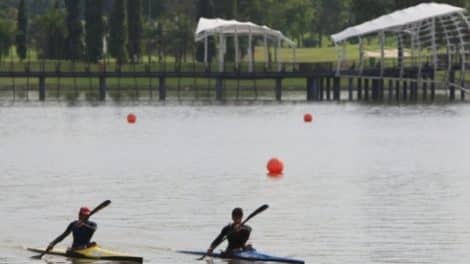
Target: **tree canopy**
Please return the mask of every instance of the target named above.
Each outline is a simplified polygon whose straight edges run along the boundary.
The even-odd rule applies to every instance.
[[[0,17],[2,24],[2,45],[13,45],[15,37],[20,57],[24,58],[26,50],[25,42],[34,43],[40,55],[46,58],[56,58],[63,57],[74,60],[86,57],[89,61],[96,62],[103,58],[103,38],[108,39],[110,55],[122,62],[126,61],[129,56],[133,59],[141,57],[144,49],[148,54],[155,53],[152,49],[158,49],[159,58],[164,53],[173,54],[176,58],[185,57],[188,48],[194,49],[197,60],[202,60],[203,52],[201,45],[195,45],[191,39],[199,17],[234,19],[263,24],[282,31],[285,35],[296,41],[299,46],[319,46],[331,44],[327,36],[345,28],[396,10],[419,4],[429,0],[267,0],[228,0],[224,1],[208,0],[38,0],[31,1],[21,0],[1,0],[0,5]],[[470,0],[440,0],[445,3],[470,8]],[[170,46],[164,41],[174,37]],[[109,29],[105,29],[105,21],[109,21]],[[214,42],[208,43],[213,51]],[[228,50],[233,49],[229,41]],[[209,59],[214,55],[210,50]]]

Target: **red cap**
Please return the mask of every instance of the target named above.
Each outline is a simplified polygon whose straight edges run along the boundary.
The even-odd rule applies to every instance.
[[[81,215],[85,215],[85,216],[90,214],[90,209],[87,207],[81,207],[79,213]]]

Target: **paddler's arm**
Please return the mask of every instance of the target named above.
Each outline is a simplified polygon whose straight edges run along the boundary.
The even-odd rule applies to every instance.
[[[230,229],[231,229],[229,225],[225,227],[224,227],[220,233],[214,240],[211,244],[208,250],[207,251],[207,255],[211,255],[213,251],[219,244],[223,242],[225,236],[229,233]]]
[[[73,223],[71,223],[64,232],[50,243],[47,249],[47,251],[53,250],[52,249],[57,243],[59,243],[69,235],[72,231],[72,229]]]

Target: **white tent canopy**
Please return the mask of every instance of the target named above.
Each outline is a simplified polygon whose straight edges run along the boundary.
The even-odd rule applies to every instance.
[[[284,41],[291,46],[296,46],[295,42],[284,36],[280,31],[274,30],[266,26],[262,26],[255,24],[251,22],[241,22],[234,20],[226,20],[217,18],[215,19],[200,18],[196,29],[195,36],[195,41],[201,41],[207,36],[222,34],[228,34],[232,35],[236,33],[240,35],[246,35],[250,34],[260,36],[266,35],[270,38],[275,39],[280,39]]]
[[[338,33],[330,35],[338,51],[337,75],[341,73],[342,65],[346,57],[346,41],[351,40],[358,40],[359,54],[358,72],[361,76],[366,63],[364,59],[364,45],[363,38],[378,37],[379,43],[380,65],[380,76],[383,77],[385,69],[385,56],[387,52],[391,53],[396,52],[397,63],[400,79],[405,75],[405,67],[417,68],[417,79],[419,83],[422,79],[422,68],[431,62],[435,77],[438,70],[448,69],[445,77],[448,83],[452,81],[450,77],[454,66],[460,64],[460,84],[465,81],[466,71],[470,64],[470,20],[464,8],[438,3],[424,3],[394,12],[346,29]],[[396,48],[386,51],[385,47],[386,39],[388,45],[396,42]],[[408,53],[407,60],[403,56]]]
[[[239,47],[239,42],[238,40],[239,36],[248,36],[248,44],[249,68],[251,72],[253,70],[252,51],[252,41],[254,36],[260,36],[264,38],[264,44],[267,55],[267,41],[269,40],[277,42],[277,47],[281,47],[283,42],[284,42],[294,49],[294,63],[295,61],[295,49],[296,45],[295,42],[283,35],[280,31],[274,30],[266,26],[262,26],[249,22],[241,22],[234,20],[226,20],[218,18],[212,19],[200,18],[195,33],[195,41],[205,41],[205,48],[204,61],[207,65],[208,47],[208,38],[211,37],[218,39],[219,63],[219,70],[223,72],[224,56],[226,49],[226,36],[233,36],[235,43],[235,52],[236,66],[238,69],[239,59],[238,51]],[[278,67],[280,71],[280,62],[278,59]],[[276,52],[276,58],[278,58],[277,50]]]
[[[351,38],[379,32],[382,31],[393,30],[394,28],[418,22],[435,17],[444,16],[455,13],[463,13],[465,9],[446,4],[434,3],[423,3],[416,6],[401,10],[379,17],[375,19],[346,29],[336,34],[333,34],[331,37],[335,43],[338,43]]]

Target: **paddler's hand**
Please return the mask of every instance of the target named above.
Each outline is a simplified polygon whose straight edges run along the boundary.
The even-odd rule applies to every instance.
[[[211,246],[207,251],[206,255],[212,255],[213,249]]]
[[[53,249],[54,245],[55,244],[50,243],[52,244],[49,244],[46,250],[47,251],[49,251]]]

